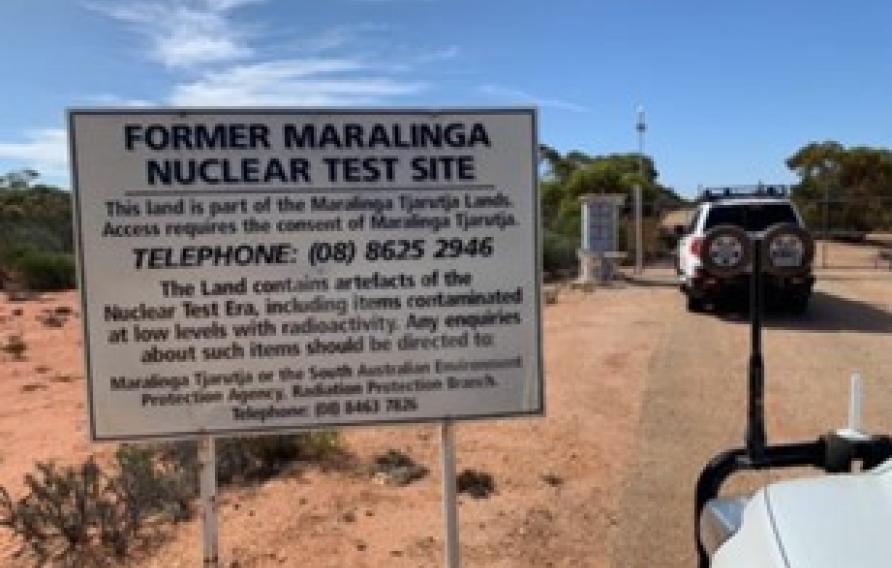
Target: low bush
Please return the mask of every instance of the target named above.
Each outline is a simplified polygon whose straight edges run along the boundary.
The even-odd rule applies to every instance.
[[[323,430],[289,435],[234,438],[221,438],[216,441],[217,480],[221,486],[234,483],[263,481],[276,475],[294,462],[315,462],[322,461],[341,452],[340,439],[336,431]],[[160,452],[163,460],[167,462],[173,467],[190,474],[197,484],[198,468],[196,443],[192,441],[168,443],[162,446]]]
[[[426,476],[430,471],[424,466],[416,463],[411,456],[395,449],[391,449],[375,457],[372,472],[375,477],[390,485],[401,486],[407,485]]]
[[[52,462],[37,462],[35,472],[25,475],[26,496],[13,500],[5,488],[0,487],[0,523],[18,535],[40,564],[55,560],[70,565],[79,565],[90,556],[124,558],[141,538],[140,530],[149,519],[165,517],[180,521],[188,516],[188,504],[182,509],[182,486],[171,472],[160,468],[149,451],[125,445],[116,453],[117,467],[111,474],[105,472],[91,459],[78,466],[59,467]]]
[[[24,354],[27,350],[27,345],[22,336],[17,334],[14,334],[7,337],[7,341],[0,349],[5,352],[10,354],[15,360],[24,360]]]
[[[192,512],[192,502],[198,491],[198,466],[195,442],[177,442],[154,446],[121,445],[115,455],[115,466],[104,472],[91,458],[81,465],[60,467],[52,462],[37,462],[35,471],[25,476],[26,495],[14,501],[5,488],[0,487],[0,526],[15,532],[40,565],[51,562],[71,566],[98,565],[112,558],[118,560],[126,558],[136,546],[145,544],[146,526],[151,523],[177,522],[188,519]],[[221,439],[217,441],[218,481],[222,484],[266,479],[280,472],[289,464],[296,461],[320,461],[342,452],[336,431],[320,431],[281,436]]]
[[[577,241],[559,233],[545,229],[543,236],[543,268],[545,271],[552,272],[557,270],[574,268],[577,263]]]
[[[456,477],[456,488],[459,493],[465,493],[475,498],[480,499],[486,498],[495,492],[495,481],[491,474],[485,472],[472,469],[465,469]]]
[[[74,258],[71,253],[45,251],[33,249],[24,249],[5,256],[4,263],[17,277],[25,287],[34,290],[61,290],[74,288],[76,284],[76,274]]]

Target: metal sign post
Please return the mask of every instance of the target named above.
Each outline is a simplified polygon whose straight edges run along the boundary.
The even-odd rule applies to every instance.
[[[644,256],[643,251],[643,220],[642,189],[640,185],[636,185],[634,189],[634,204],[635,226],[635,273],[639,274],[643,273]]]
[[[643,214],[643,191],[642,184],[645,176],[644,167],[644,138],[646,130],[646,126],[644,110],[643,106],[639,105],[636,111],[637,117],[636,126],[639,142],[639,173],[642,179],[634,188],[635,241],[636,245],[635,260],[635,274],[642,274],[644,267],[644,261]]]
[[[753,243],[752,264],[752,273],[750,278],[751,353],[748,368],[748,415],[746,435],[745,439],[748,452],[753,459],[763,459],[766,442],[766,436],[764,418],[764,364],[761,346],[763,307],[762,242],[756,239]]]
[[[458,527],[455,462],[454,424],[449,418],[441,422],[441,456],[443,489],[442,493],[445,531],[445,568],[460,568],[460,556]]]
[[[208,568],[217,568],[219,564],[218,543],[217,507],[216,492],[216,470],[215,441],[212,436],[204,435],[198,441],[198,455],[200,471],[200,500],[202,519],[203,567]]]

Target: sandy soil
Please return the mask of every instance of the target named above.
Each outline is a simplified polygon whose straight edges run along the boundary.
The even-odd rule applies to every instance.
[[[564,290],[557,305],[545,308],[547,417],[457,425],[458,467],[485,470],[494,476],[498,492],[487,499],[459,498],[463,565],[470,567],[690,566],[693,551],[690,534],[693,481],[709,454],[742,439],[747,327],[741,315],[687,314],[669,271],[651,271],[642,285],[624,284],[588,295]],[[351,460],[338,469],[298,469],[256,487],[223,490],[221,500],[221,542],[223,566],[426,567],[442,564],[438,429],[433,426],[345,429],[344,438]],[[868,397],[865,420],[870,427],[892,430],[889,334],[892,330],[892,271],[823,271],[813,309],[803,320],[773,319],[766,334],[769,434],[772,439],[810,438],[845,419],[847,376],[856,367],[865,374]],[[36,460],[77,461],[92,453],[107,457],[114,447],[90,444],[86,436],[79,320],[75,312],[57,329],[38,321],[45,312],[65,305],[77,311],[75,294],[64,292],[25,302],[0,301],[0,341],[20,333],[28,346],[23,362],[4,354],[0,366],[0,394],[7,403],[0,412],[0,483],[18,495],[22,477]],[[142,567],[200,566],[198,523],[177,526],[156,548],[127,564]],[[431,476],[402,489],[376,483],[366,472],[375,455],[390,448],[403,450],[431,469]],[[0,566],[28,565],[11,555],[18,544],[0,531]],[[862,247],[843,247],[830,251],[839,259],[861,264]]]
[[[605,566],[606,550],[615,530],[620,485],[636,435],[637,413],[648,359],[633,354],[652,352],[666,331],[665,313],[672,291],[628,286],[589,295],[564,291],[559,304],[546,309],[547,418],[457,425],[458,467],[480,469],[494,475],[498,492],[486,500],[460,496],[460,518],[464,565],[502,567]],[[256,487],[224,490],[221,502],[221,541],[224,564],[242,566],[433,566],[442,562],[439,460],[439,431],[435,426],[347,429],[343,435],[353,463],[333,470],[298,470]],[[0,417],[3,442],[0,481],[15,494],[21,490],[21,478],[36,459],[72,462],[95,452],[107,457],[114,447],[90,444],[86,439],[78,318],[72,314],[61,328],[49,328],[38,320],[43,311],[76,304],[74,294],[47,294],[35,302],[0,302],[2,337],[20,333],[28,346],[23,362],[6,357],[0,364],[0,393],[12,403]],[[431,476],[402,489],[378,484],[366,472],[375,455],[391,448],[403,450],[431,469]],[[178,526],[169,541],[131,565],[168,567],[200,565],[198,523]],[[18,562],[10,556],[16,544],[2,533],[4,564]],[[549,474],[559,481],[545,482]]]

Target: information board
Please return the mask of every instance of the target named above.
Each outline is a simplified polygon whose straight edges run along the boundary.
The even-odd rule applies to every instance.
[[[536,121],[532,109],[469,110],[87,109],[68,112],[91,432],[94,441],[284,430],[316,426],[500,417],[543,413],[539,271]]]
[[[590,194],[582,197],[582,232],[581,241],[586,252],[593,253],[601,253],[616,252],[618,248],[618,210],[624,198],[614,194]]]

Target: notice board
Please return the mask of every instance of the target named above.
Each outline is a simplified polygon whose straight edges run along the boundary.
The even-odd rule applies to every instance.
[[[358,110],[252,109],[129,109],[71,109],[68,116],[91,433],[95,441],[290,430],[305,427],[503,417],[543,413],[539,270],[536,116],[533,109]]]

